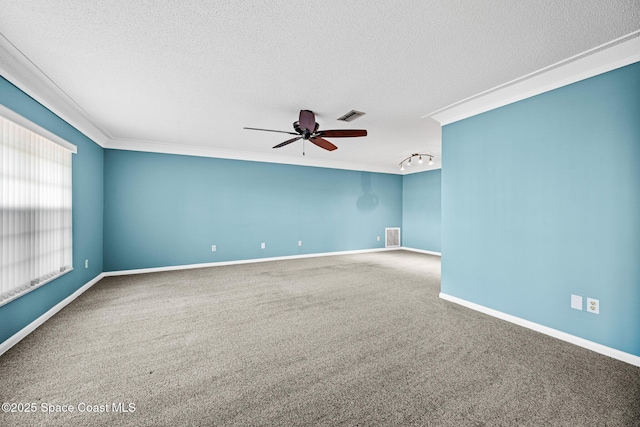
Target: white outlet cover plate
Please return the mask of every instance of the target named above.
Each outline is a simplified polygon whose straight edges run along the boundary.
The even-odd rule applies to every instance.
[[[264,242],[262,243],[261,244],[261,249],[265,249],[266,245]]]
[[[583,298],[582,296],[574,295],[572,293],[571,298],[571,308],[579,310],[582,310]]]
[[[599,314],[599,300],[590,298],[587,298],[587,311],[591,313],[598,314]]]

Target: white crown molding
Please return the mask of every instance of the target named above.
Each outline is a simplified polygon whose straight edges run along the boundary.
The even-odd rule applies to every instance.
[[[6,79],[64,120],[73,126],[86,136],[103,147],[109,137],[106,133],[91,122],[86,114],[74,101],[16,47],[0,33],[0,74]]]
[[[403,175],[418,172],[412,171],[399,172],[394,165],[376,165],[318,159],[218,149],[206,147],[143,141],[116,139],[92,122],[82,108],[8,40],[0,32],[0,74],[30,96],[73,126],[103,148],[231,159],[373,172]],[[476,95],[424,116],[433,118],[444,125],[469,117],[566,85],[636,62],[640,60],[640,30],[563,61]]]
[[[0,116],[50,141],[68,150],[73,153],[77,153],[77,147],[64,139],[42,127],[5,106],[0,104]]]
[[[60,117],[103,148],[113,149],[150,152],[252,161],[362,171],[399,174],[394,166],[380,165],[370,165],[352,162],[344,162],[322,159],[315,159],[309,156],[303,158],[270,154],[218,149],[207,147],[112,138],[105,130],[99,128],[89,120],[88,116],[77,103],[62,90],[18,49],[0,33],[0,74],[14,85]]]
[[[430,117],[445,125],[531,97],[570,84],[640,61],[640,30],[632,33],[517,79],[465,99],[426,115],[422,118]]]
[[[408,171],[405,167],[405,171],[401,171],[399,174],[404,176],[407,175],[415,174],[425,172],[440,170],[442,169],[441,165],[434,165],[433,167],[421,168],[414,168],[413,167],[411,171]]]
[[[296,157],[265,153],[251,152],[217,149],[211,147],[132,140],[120,139],[109,139],[103,148],[111,149],[181,155],[249,161],[316,167],[350,170],[392,174],[399,175],[398,169],[393,165],[371,165],[360,163],[338,161],[314,158],[312,156]]]

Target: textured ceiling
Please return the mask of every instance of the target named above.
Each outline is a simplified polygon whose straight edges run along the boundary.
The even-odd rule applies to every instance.
[[[435,0],[387,1],[355,0],[293,1],[237,1],[153,0],[144,1],[68,0],[62,1],[0,0],[0,33],[74,103],[77,110],[118,148],[142,142],[202,147],[230,152],[232,157],[276,154],[306,165],[314,158],[327,164],[356,164],[371,170],[386,170],[414,151],[436,154],[434,169],[440,165],[440,126],[433,120],[422,116],[633,32],[640,27],[640,3],[636,0],[563,0],[557,1]],[[275,151],[270,147],[289,138],[283,134],[242,130],[244,126],[289,130],[300,109],[313,109],[322,129],[367,128],[367,138],[332,139],[339,149],[330,153],[308,144],[303,162],[301,141]],[[335,119],[353,108],[367,113],[350,124]]]

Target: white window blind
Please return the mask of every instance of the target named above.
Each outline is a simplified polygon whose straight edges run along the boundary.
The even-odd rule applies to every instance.
[[[17,117],[4,109],[0,109],[0,176],[1,180],[0,197],[1,210],[0,219],[1,236],[0,253],[2,268],[0,275],[0,306],[72,270],[72,152],[75,147],[65,141],[65,146],[42,136],[48,132],[35,132],[27,128],[40,130],[36,125],[21,117],[16,120],[9,120]]]

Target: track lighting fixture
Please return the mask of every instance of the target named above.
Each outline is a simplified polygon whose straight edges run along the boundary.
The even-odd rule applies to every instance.
[[[422,164],[423,162],[423,156],[429,159],[428,164],[428,165],[432,165],[434,164],[433,159],[434,156],[429,154],[421,153],[415,153],[410,156],[404,159],[399,163],[401,172],[405,170],[405,166],[409,167],[412,163],[412,161],[414,157],[418,157],[418,164]]]

